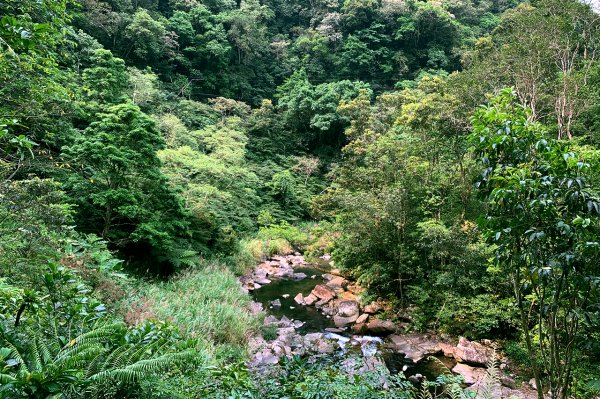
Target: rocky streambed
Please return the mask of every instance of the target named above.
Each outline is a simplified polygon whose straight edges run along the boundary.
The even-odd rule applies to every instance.
[[[283,356],[290,357],[295,355],[312,357],[325,356],[335,356],[351,372],[382,370],[394,373],[402,372],[416,384],[425,377],[431,380],[448,371],[463,376],[465,384],[470,390],[491,389],[495,397],[536,398],[535,391],[527,386],[517,389],[506,359],[499,359],[497,367],[500,371],[499,382],[493,382],[487,377],[487,367],[496,353],[491,341],[473,342],[461,337],[457,342],[426,334],[406,334],[407,323],[382,319],[385,304],[380,302],[362,303],[360,297],[362,288],[344,278],[334,267],[328,256],[323,256],[318,264],[310,265],[300,253],[286,256],[275,256],[256,266],[254,270],[240,279],[243,289],[254,298],[253,311],[266,311],[265,328],[272,332],[271,336],[255,336],[250,339],[251,358],[249,366],[254,369],[269,367],[278,363]]]

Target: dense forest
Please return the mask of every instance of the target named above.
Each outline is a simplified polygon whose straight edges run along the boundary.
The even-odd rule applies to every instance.
[[[252,298],[241,289],[238,278],[266,258],[298,252],[313,260],[330,253],[344,277],[364,288],[360,300],[385,302],[385,319],[403,321],[404,333],[427,333],[502,343],[502,353],[518,371],[520,384],[532,380],[539,399],[596,398],[600,395],[600,97],[600,15],[577,0],[41,0],[0,0],[0,398],[438,398],[473,398],[453,378],[437,380],[434,389],[416,387],[398,373],[382,385],[378,379],[345,374],[334,364],[315,365],[298,356],[284,361],[268,375],[247,367],[250,336],[271,334],[263,326],[264,313],[247,311]]]

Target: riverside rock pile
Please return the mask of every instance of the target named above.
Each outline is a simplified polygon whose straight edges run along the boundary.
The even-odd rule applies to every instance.
[[[307,277],[305,273],[296,273],[294,269],[298,267],[306,267],[308,265],[303,256],[298,254],[283,256],[274,256],[270,259],[257,265],[254,270],[250,273],[241,277],[240,280],[243,290],[247,293],[259,289],[263,286],[271,283],[273,279],[280,279],[284,278],[297,280],[301,280]]]
[[[451,372],[463,376],[467,388],[475,392],[492,392],[493,397],[512,397],[524,399],[536,398],[536,392],[527,386],[516,389],[514,375],[509,374],[505,358],[499,362],[499,380],[489,379],[487,367],[494,357],[494,350],[490,341],[474,342],[461,337],[457,344],[446,342],[437,336],[425,334],[399,334],[406,329],[406,323],[380,319],[376,316],[385,310],[385,304],[380,302],[361,304],[359,295],[363,290],[340,275],[339,271],[334,269],[322,275],[323,283],[315,286],[310,293],[284,294],[284,298],[294,296],[294,302],[300,306],[316,307],[323,314],[333,319],[336,328],[326,328],[324,332],[314,332],[302,335],[297,331],[305,323],[282,316],[281,320],[271,315],[264,319],[265,327],[274,330],[276,336],[268,341],[260,335],[252,337],[249,344],[252,356],[248,366],[259,369],[277,364],[284,355],[289,358],[295,355],[315,357],[349,352],[362,355],[348,357],[342,362],[348,362],[348,370],[365,370],[386,369],[381,356],[384,351],[401,354],[414,364],[424,361],[430,356],[443,355],[457,361]],[[250,292],[279,279],[300,280],[308,277],[303,273],[296,272],[295,268],[310,266],[300,254],[276,256],[260,264],[250,273],[240,279],[243,291]],[[262,310],[261,304],[254,302],[250,309],[254,314]],[[276,307],[278,300],[270,301],[270,307]],[[409,321],[409,312],[399,319]]]

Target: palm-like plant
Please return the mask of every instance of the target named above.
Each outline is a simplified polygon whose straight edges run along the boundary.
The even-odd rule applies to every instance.
[[[137,382],[191,356],[191,351],[173,351],[172,343],[166,338],[159,338],[151,342],[142,340],[136,343],[118,344],[125,328],[121,322],[97,326],[62,345],[59,337],[45,337],[38,332],[32,332],[25,337],[0,328],[0,398],[45,398],[96,397],[105,386],[126,386]],[[24,337],[28,341],[23,344]]]

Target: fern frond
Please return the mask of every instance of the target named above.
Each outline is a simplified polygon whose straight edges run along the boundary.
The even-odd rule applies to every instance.
[[[421,384],[421,389],[419,395],[419,399],[434,399],[430,391],[429,390],[429,384],[426,378],[424,378]]]
[[[127,369],[117,369],[115,370],[109,370],[103,371],[92,376],[89,379],[99,384],[110,383],[114,382],[121,383],[130,383],[138,381],[144,376],[138,371]]]
[[[480,394],[481,392],[482,399],[495,399],[493,396],[493,392],[494,386],[500,385],[500,373],[499,368],[497,362],[497,357],[494,349],[488,361],[487,367],[486,374],[482,381],[480,385],[481,387]]]
[[[80,335],[70,342],[70,346],[83,343],[90,342],[100,343],[110,337],[115,335],[115,331],[117,331],[123,327],[123,323],[117,322],[118,323],[107,324],[100,326]]]
[[[9,384],[16,381],[16,378],[13,376],[8,374],[0,373],[0,386],[4,385]]]
[[[37,341],[38,343],[38,348],[40,356],[41,359],[43,364],[50,362],[53,357],[51,348],[48,345],[48,344],[38,337]]]
[[[10,356],[16,360],[19,364],[19,371],[27,372],[28,374],[29,370],[29,369],[24,359],[18,349],[12,342],[5,340],[4,341],[3,345],[5,345],[8,349],[12,350],[11,351],[9,355]]]
[[[28,351],[29,357],[31,360],[31,370],[38,372],[42,371],[43,366],[42,361],[40,354],[38,345],[39,339],[38,337],[34,337],[31,342],[30,347]]]

